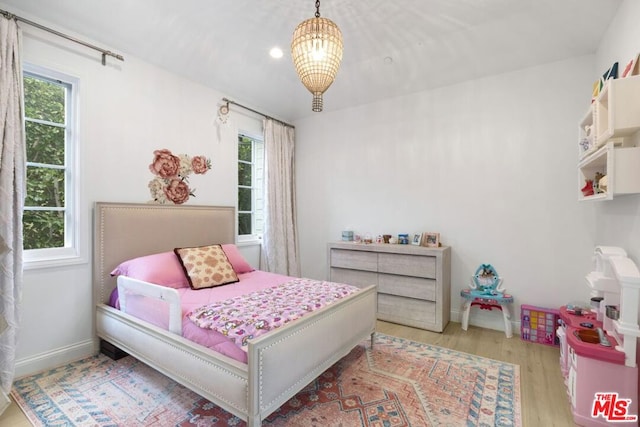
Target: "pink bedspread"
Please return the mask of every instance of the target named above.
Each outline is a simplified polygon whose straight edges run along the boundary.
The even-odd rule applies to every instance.
[[[248,347],[248,340],[259,337],[270,331],[302,317],[307,314],[333,303],[355,292],[357,288],[349,285],[309,279],[293,279],[283,284],[209,304],[201,306],[185,316],[201,328],[207,329],[221,333],[245,351]]]
[[[193,290],[189,288],[183,288],[177,289],[181,297],[182,313],[182,335],[188,339],[241,362],[247,363],[247,353],[226,336],[218,331],[202,328],[190,320],[186,315],[204,305],[215,303],[266,289],[289,282],[296,278],[260,271],[255,271],[238,275],[240,281],[234,284],[199,290]],[[168,305],[164,302],[134,295],[127,295],[127,312],[160,327],[168,330]]]

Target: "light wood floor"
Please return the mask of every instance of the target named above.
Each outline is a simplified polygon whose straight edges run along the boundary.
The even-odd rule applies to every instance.
[[[522,419],[524,427],[553,426],[563,427],[574,426],[568,400],[559,365],[559,348],[523,342],[517,335],[508,340],[502,332],[469,326],[468,331],[462,331],[460,323],[450,323],[442,334],[379,321],[376,329],[382,333],[436,345],[489,358],[519,365],[521,377]],[[30,423],[16,404],[12,403],[0,418],[0,427],[30,427]]]

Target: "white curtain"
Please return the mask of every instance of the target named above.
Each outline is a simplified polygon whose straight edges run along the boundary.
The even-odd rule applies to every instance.
[[[265,263],[263,270],[295,277],[300,277],[300,266],[298,256],[298,239],[296,221],[294,151],[294,129],[267,118],[264,123],[265,165],[265,229],[263,239],[263,259]]]
[[[8,395],[11,389],[15,372],[15,355],[19,314],[19,306],[23,276],[22,265],[22,215],[24,203],[26,179],[26,153],[23,116],[22,75],[21,56],[21,32],[15,20],[6,18],[0,15],[0,414],[4,411],[9,402]]]

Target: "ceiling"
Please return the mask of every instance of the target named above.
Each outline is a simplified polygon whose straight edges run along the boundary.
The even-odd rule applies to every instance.
[[[467,80],[573,57],[594,53],[622,0],[324,0],[320,7],[321,16],[333,20],[342,30],[345,45],[343,61],[335,82],[324,94],[324,111],[331,111],[452,84]],[[0,8],[61,31],[74,32],[107,49],[123,55],[131,55],[217,90],[229,98],[278,118],[289,121],[315,114],[311,110],[312,96],[299,81],[295,73],[289,52],[292,33],[297,24],[315,14],[314,0],[55,0],[0,0]],[[269,56],[269,49],[278,45],[286,54],[277,61]]]

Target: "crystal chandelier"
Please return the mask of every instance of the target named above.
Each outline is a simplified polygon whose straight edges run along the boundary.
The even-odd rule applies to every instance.
[[[315,113],[322,111],[323,105],[322,95],[333,82],[339,68],[343,53],[343,43],[341,31],[333,21],[319,16],[320,0],[315,0],[316,12],[314,18],[308,19],[298,25],[294,31],[291,46],[292,57],[297,74],[304,85],[313,95],[312,109]]]

